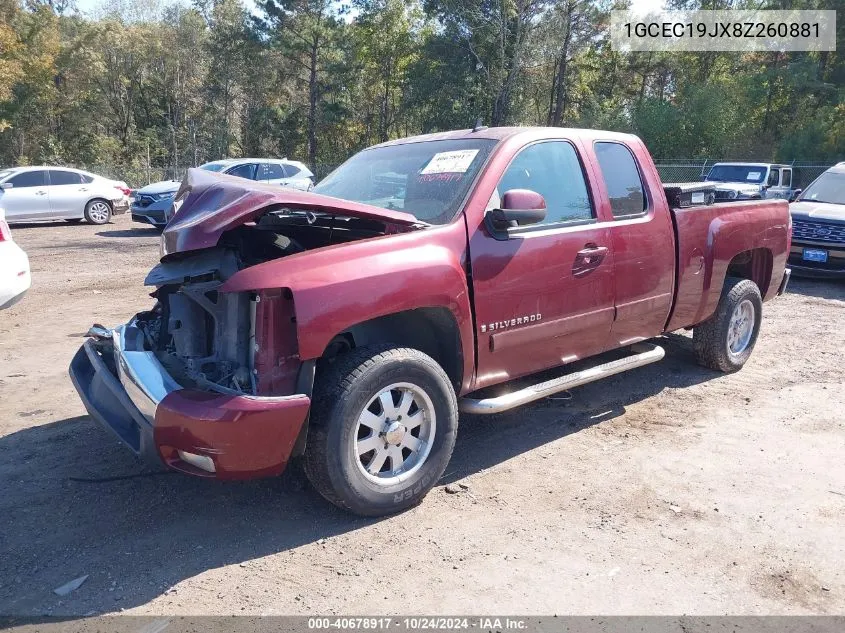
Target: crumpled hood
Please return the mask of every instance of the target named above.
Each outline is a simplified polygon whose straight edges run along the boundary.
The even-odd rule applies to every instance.
[[[790,204],[790,212],[795,216],[802,216],[815,219],[841,221],[845,223],[845,204],[837,204],[821,202],[815,202],[811,200],[800,200]]]
[[[163,232],[161,245],[162,257],[176,253],[214,247],[224,232],[257,219],[269,206],[332,213],[344,216],[377,220],[399,227],[425,226],[413,215],[331,197],[253,181],[200,169],[189,169],[175,198],[174,207],[177,211]]]
[[[155,182],[136,190],[136,194],[150,194],[152,195],[164,193],[174,192],[178,190],[180,186],[180,181],[161,181],[159,182]]]

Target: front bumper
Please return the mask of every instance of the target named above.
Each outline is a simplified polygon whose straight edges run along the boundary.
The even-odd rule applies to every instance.
[[[797,276],[836,279],[845,278],[845,245],[803,240],[797,241],[793,238],[790,255],[788,259],[788,265]],[[827,250],[829,259],[825,262],[808,262],[803,259],[803,250],[806,248]]]
[[[131,207],[131,213],[133,221],[152,225],[158,227],[164,227],[167,223],[167,214],[173,202],[172,198],[164,200],[156,201],[143,206],[138,202],[133,203]]]
[[[113,432],[134,453],[148,463],[199,476],[223,479],[244,479],[276,475],[284,470],[309,411],[310,399],[304,394],[276,397],[233,395],[183,388],[165,371],[153,353],[143,349],[140,331],[131,323],[111,330],[111,338],[88,339],[73,358],[68,372],[89,414],[98,422]],[[197,456],[202,463],[213,464],[211,468],[196,467]]]

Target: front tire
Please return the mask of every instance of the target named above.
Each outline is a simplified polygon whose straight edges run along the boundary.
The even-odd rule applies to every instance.
[[[699,363],[709,368],[726,373],[738,371],[746,363],[752,352],[758,336],[762,317],[762,299],[757,285],[751,280],[735,278],[729,278],[726,282],[716,311],[710,319],[694,328],[693,337],[693,346]]]
[[[441,477],[451,456],[457,432],[458,416],[456,395],[448,377],[438,363],[422,352],[407,348],[365,348],[359,348],[328,361],[318,374],[315,384],[311,421],[304,461],[305,471],[312,484],[323,497],[339,507],[363,516],[381,516],[396,513],[418,504]]]
[[[96,225],[102,225],[106,224],[110,221],[112,213],[111,207],[105,200],[98,199],[87,202],[84,213],[85,218],[88,223]]]

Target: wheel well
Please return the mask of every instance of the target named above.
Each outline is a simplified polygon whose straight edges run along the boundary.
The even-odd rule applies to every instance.
[[[85,206],[87,208],[92,202],[99,201],[106,203],[113,212],[113,203],[109,200],[105,198],[101,197],[94,197],[87,202]]]
[[[754,282],[758,287],[762,296],[766,296],[771,279],[773,260],[771,251],[765,248],[757,248],[738,253],[731,261],[727,270],[727,276],[748,279]]]
[[[440,364],[457,390],[461,386],[463,367],[463,354],[458,324],[452,313],[447,308],[431,307],[410,310],[380,317],[357,324],[345,330],[330,341],[323,354],[323,358],[330,358],[353,348],[380,343],[389,343],[398,347],[409,347],[424,352]]]

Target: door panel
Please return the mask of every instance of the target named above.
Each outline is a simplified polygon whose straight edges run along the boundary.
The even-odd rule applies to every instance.
[[[50,169],[48,173],[49,181],[48,191],[50,204],[50,212],[45,217],[63,218],[70,217],[83,217],[85,206],[91,196],[89,184],[83,182],[81,175],[70,171]]]
[[[22,172],[6,180],[14,186],[7,189],[0,189],[0,205],[5,211],[6,218],[8,222],[40,219],[49,209],[49,200],[47,188],[46,172],[42,170]]]
[[[530,189],[544,195],[548,213],[543,225],[510,229],[508,239],[496,239],[482,226],[470,235],[471,266],[478,339],[478,367],[475,387],[479,388],[563,364],[606,350],[614,314],[613,277],[614,261],[610,229],[598,223],[577,153],[573,145],[565,141],[546,141],[523,148],[509,164],[487,208],[495,208],[504,192],[513,189]]]
[[[659,191],[662,186],[656,173],[647,172],[642,166],[651,163],[636,159],[630,148],[620,143],[599,141],[587,150],[594,153],[600,174],[602,204],[608,207],[613,218],[610,228],[614,255],[615,299],[616,313],[610,339],[612,347],[619,347],[659,335],[664,329],[673,300],[675,263],[674,230],[665,198],[646,195],[646,191]]]
[[[579,272],[579,254],[587,244],[611,245],[610,229],[588,226],[569,229],[554,229],[500,241],[479,232],[470,243],[479,345],[477,388],[556,366],[595,354],[605,349],[613,320],[613,258],[608,253],[596,267],[587,272]]]

